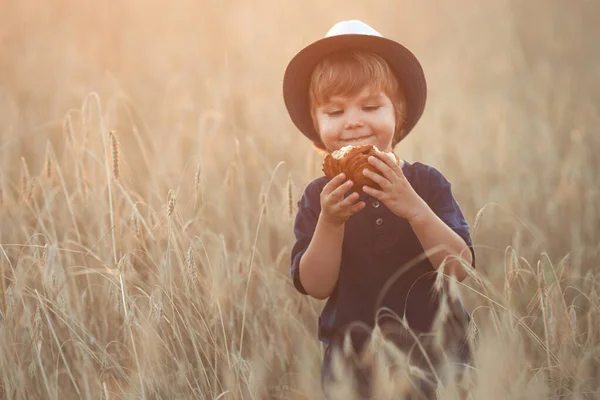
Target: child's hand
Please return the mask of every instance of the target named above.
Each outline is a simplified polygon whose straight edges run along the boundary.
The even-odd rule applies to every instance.
[[[320,218],[326,222],[336,226],[343,225],[350,216],[365,207],[365,202],[361,202],[355,203],[359,196],[355,191],[344,199],[344,194],[352,188],[353,182],[349,180],[345,181],[345,175],[342,173],[331,179],[324,187],[320,195],[321,209],[321,214]]]
[[[381,186],[381,191],[367,186],[363,187],[364,192],[376,198],[385,204],[388,209],[398,216],[406,219],[410,221],[421,213],[428,205],[414,190],[404,175],[400,166],[387,157],[383,157],[384,161],[370,155],[367,161],[379,170],[381,174],[364,169],[363,174]]]

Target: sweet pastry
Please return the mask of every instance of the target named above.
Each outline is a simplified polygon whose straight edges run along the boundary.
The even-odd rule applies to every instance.
[[[351,145],[345,146],[338,150],[326,155],[323,164],[322,170],[326,176],[330,179],[343,172],[346,176],[346,178],[352,180],[354,183],[352,190],[358,193],[363,193],[362,187],[366,185],[374,188],[380,190],[380,186],[369,178],[364,175],[362,171],[366,168],[376,173],[380,173],[380,171],[368,162],[368,157],[371,155],[383,160],[383,157],[390,157],[397,165],[401,161],[395,153],[381,151],[374,145],[368,144],[359,146]]]

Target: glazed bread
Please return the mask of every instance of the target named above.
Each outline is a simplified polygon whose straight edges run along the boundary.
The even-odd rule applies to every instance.
[[[363,193],[363,186],[369,186],[379,190],[380,186],[370,179],[365,176],[362,171],[366,168],[376,173],[380,173],[378,169],[373,166],[367,161],[368,157],[372,155],[382,160],[385,157],[390,157],[398,165],[400,161],[396,154],[392,152],[385,152],[381,151],[374,145],[369,144],[357,146],[351,145],[345,146],[331,154],[327,154],[323,162],[322,172],[330,179],[343,172],[347,178],[355,182],[352,190],[358,193]]]

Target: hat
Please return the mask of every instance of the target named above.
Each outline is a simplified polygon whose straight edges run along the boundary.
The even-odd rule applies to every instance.
[[[382,57],[388,63],[398,80],[407,105],[404,127],[404,137],[412,130],[422,115],[426,101],[427,89],[423,70],[418,60],[406,47],[395,41],[384,37],[366,23],[356,20],[338,22],[328,31],[325,37],[310,44],[297,53],[287,66],[283,81],[283,94],[286,107],[291,118],[295,125],[305,136],[314,141],[320,141],[318,133],[314,127],[310,110],[309,89],[312,73],[316,65],[324,58],[333,53],[344,50],[362,50],[372,52]]]

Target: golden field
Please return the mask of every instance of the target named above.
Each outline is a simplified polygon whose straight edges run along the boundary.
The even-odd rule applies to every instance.
[[[464,382],[472,399],[592,399],[600,397],[600,304],[598,276],[600,241],[600,68],[600,4],[593,1],[393,1],[304,2],[185,0],[73,1],[2,0],[0,18],[0,269],[1,273],[0,394],[5,399],[319,399],[322,349],[316,337],[317,318],[324,303],[296,293],[289,276],[295,206],[308,182],[321,174],[321,158],[288,119],[281,95],[281,80],[286,63],[302,46],[322,36],[338,20],[359,18],[410,48],[422,62],[429,84],[428,105],[418,127],[395,149],[400,158],[432,164],[446,175],[471,227],[477,255],[477,268],[458,289],[474,319],[471,329],[476,365]],[[455,382],[439,385],[441,399],[459,399]]]

